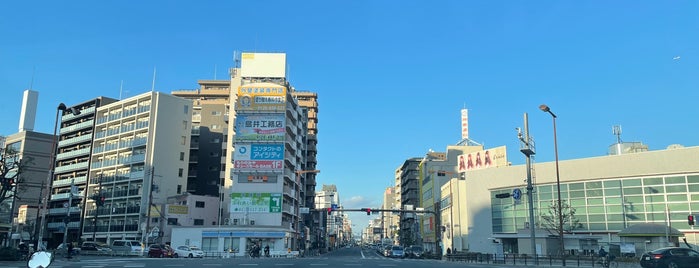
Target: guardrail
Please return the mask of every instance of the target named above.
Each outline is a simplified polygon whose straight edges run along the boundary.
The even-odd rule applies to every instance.
[[[560,256],[534,256],[514,254],[501,254],[503,255],[469,252],[457,252],[459,253],[447,254],[443,257],[448,261],[473,263],[494,264],[519,265],[556,266],[561,266],[565,260],[566,266],[579,267],[599,267],[603,266],[598,261],[599,258],[595,256],[565,256],[565,259]],[[638,267],[638,260],[634,258],[615,258],[620,267]]]

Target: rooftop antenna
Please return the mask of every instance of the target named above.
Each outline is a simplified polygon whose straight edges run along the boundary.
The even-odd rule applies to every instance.
[[[619,125],[614,125],[613,128],[613,133],[616,137],[617,136],[616,150],[617,155],[621,155],[622,154],[622,150],[621,146],[622,142],[620,136],[622,132],[621,126]]]
[[[234,64],[235,68],[240,68],[240,61],[239,54],[237,50],[235,50],[234,53]]]
[[[156,74],[156,67],[154,67],[154,70],[152,82],[152,86],[151,91],[154,91],[155,86]]]
[[[217,74],[217,66],[215,63],[214,74],[214,80],[216,80]]]
[[[33,82],[34,80],[36,67],[35,66],[33,67],[32,76],[30,82],[29,90],[32,90],[33,88]]]
[[[119,99],[122,100],[123,98],[122,99],[123,85],[123,80],[121,80],[120,86]]]

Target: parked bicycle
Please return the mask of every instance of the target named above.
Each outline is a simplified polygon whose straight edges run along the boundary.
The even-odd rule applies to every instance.
[[[600,260],[597,262],[600,263],[603,268],[617,268],[618,266],[618,262],[614,259],[617,258],[613,255],[607,255],[603,257],[600,257]]]

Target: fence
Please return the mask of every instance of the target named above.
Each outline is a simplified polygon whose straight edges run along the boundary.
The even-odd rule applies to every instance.
[[[491,264],[516,265],[557,266],[562,266],[565,261],[565,266],[578,267],[602,267],[598,261],[598,257],[594,256],[535,256],[512,254],[507,254],[501,255],[480,253],[468,252],[457,252],[459,253],[448,254],[444,256],[447,261],[472,263]],[[639,260],[635,258],[615,258],[620,267],[639,267]]]

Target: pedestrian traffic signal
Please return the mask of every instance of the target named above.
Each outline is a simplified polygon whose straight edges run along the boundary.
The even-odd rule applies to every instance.
[[[332,213],[332,208],[327,208],[327,215],[331,215]]]
[[[691,225],[695,225],[694,215],[688,215],[688,224]]]

